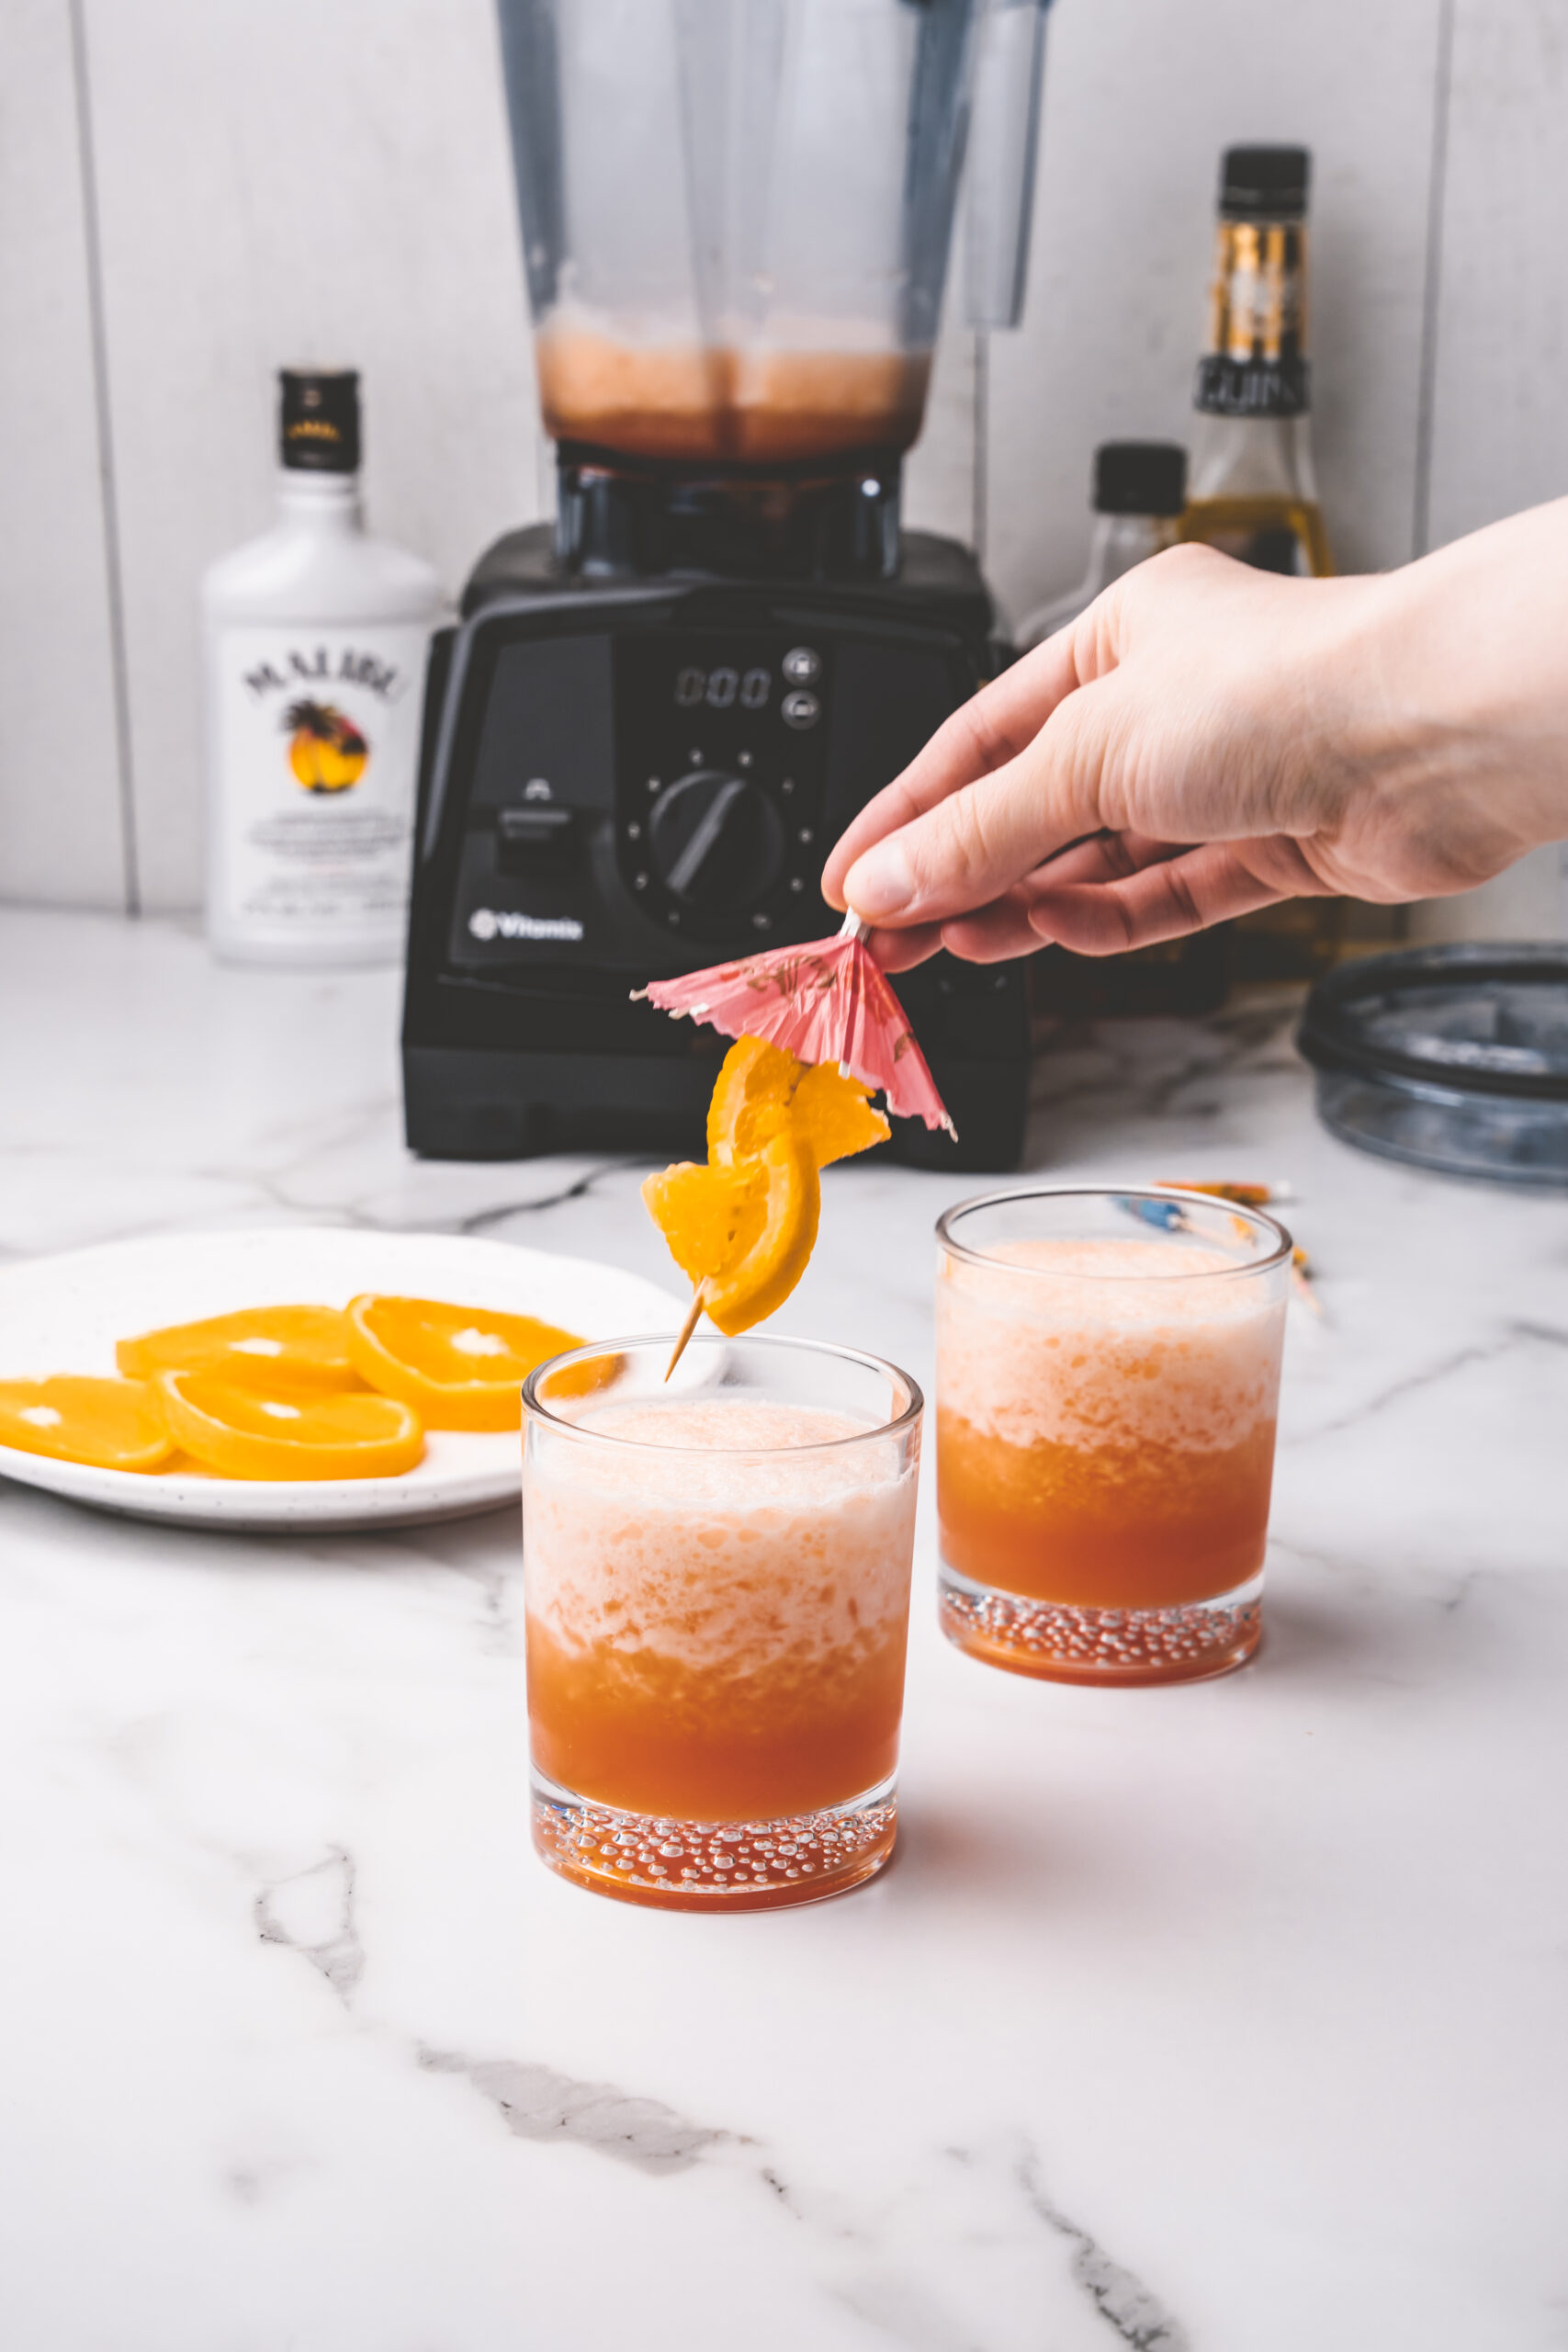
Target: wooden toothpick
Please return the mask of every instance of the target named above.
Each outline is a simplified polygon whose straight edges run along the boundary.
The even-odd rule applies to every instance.
[[[704,1310],[706,1293],[706,1283],[699,1283],[695,1289],[690,1308],[676,1340],[664,1377],[665,1383],[669,1381],[695,1329]]]

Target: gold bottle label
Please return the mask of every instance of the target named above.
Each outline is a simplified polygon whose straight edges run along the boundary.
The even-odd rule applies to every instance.
[[[1306,228],[1303,220],[1258,220],[1222,219],[1218,225],[1211,304],[1209,348],[1199,364],[1196,403],[1201,410],[1226,415],[1289,416],[1305,413],[1310,402],[1306,356]]]

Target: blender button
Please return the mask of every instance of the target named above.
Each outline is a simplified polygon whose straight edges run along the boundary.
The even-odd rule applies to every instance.
[[[782,665],[784,676],[792,684],[804,685],[813,684],[820,674],[821,663],[819,655],[809,648],[796,647],[785,653]]]
[[[803,729],[815,725],[820,716],[821,706],[816,695],[804,691],[795,691],[785,695],[781,706],[781,711],[786,724],[796,729]]]

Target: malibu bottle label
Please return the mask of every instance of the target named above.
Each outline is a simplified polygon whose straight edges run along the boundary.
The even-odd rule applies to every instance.
[[[228,628],[217,639],[215,743],[220,809],[214,880],[228,921],[278,939],[337,940],[399,933],[406,914],[427,624],[413,621],[354,628]]]

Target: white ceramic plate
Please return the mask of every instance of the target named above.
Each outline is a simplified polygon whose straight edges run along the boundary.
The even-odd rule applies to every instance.
[[[0,1271],[0,1378],[113,1373],[116,1338],[256,1305],[299,1302],[342,1306],[361,1291],[377,1290],[533,1315],[593,1340],[676,1331],[683,1317],[682,1304],[653,1284],[604,1264],[485,1240],[331,1228],[282,1228],[152,1238],[24,1261]],[[216,1529],[302,1531],[429,1522],[497,1508],[519,1495],[519,1432],[432,1431],[423,1461],[397,1478],[291,1482],[229,1480],[194,1473],[142,1474],[98,1469],[0,1446],[0,1475],[108,1511]]]

